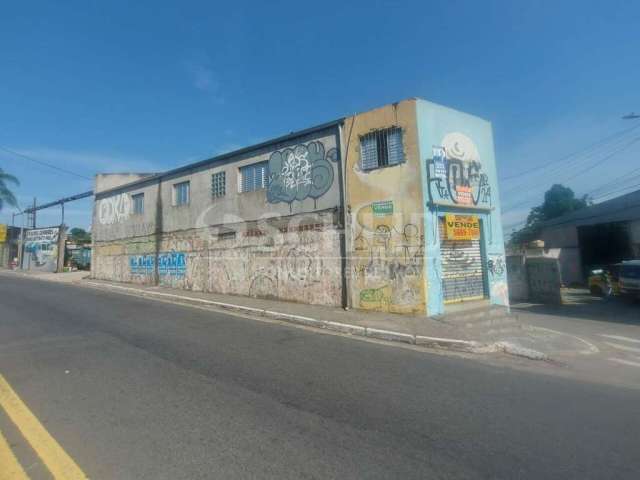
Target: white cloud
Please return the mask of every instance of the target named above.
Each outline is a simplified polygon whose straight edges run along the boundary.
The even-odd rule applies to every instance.
[[[216,74],[215,70],[211,67],[211,63],[207,55],[201,53],[196,55],[184,62],[184,66],[193,86],[197,89],[208,94],[217,103],[221,104],[226,101],[219,91],[221,86]]]

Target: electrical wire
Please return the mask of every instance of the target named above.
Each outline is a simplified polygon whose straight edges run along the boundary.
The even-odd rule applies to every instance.
[[[621,193],[635,188],[640,187],[640,183],[636,184],[630,185],[629,186],[623,187],[617,190],[613,190],[603,194],[594,198],[594,200],[600,200],[600,199],[608,197],[612,195]]]
[[[517,178],[530,173],[542,170],[550,166],[555,165],[567,159],[585,152],[623,135],[640,127],[640,124],[639,124],[617,132],[593,143],[577,151],[564,156],[560,158],[539,166],[534,167],[526,171],[498,179],[502,182]]]
[[[0,150],[2,150],[13,155],[29,160],[36,163],[50,168],[58,171],[64,173],[80,178],[87,180],[93,180],[92,178],[76,173],[54,165],[48,163],[23,154],[12,150],[4,146],[0,146]]]
[[[640,140],[640,136],[635,137],[624,145],[620,146],[614,151],[602,158],[597,158],[595,162],[589,164],[586,168],[572,176],[555,180],[557,182],[566,182],[572,180],[585,173],[591,170],[603,162],[627,149],[632,145]],[[530,198],[538,192],[534,189],[529,191],[530,194],[525,196],[526,200],[523,201],[516,204],[507,205],[503,211],[503,214],[513,210],[518,207],[526,204],[530,202]]]
[[[640,178],[640,175],[629,176],[636,172],[640,171],[640,168],[635,168],[630,171],[594,189],[587,193],[587,195],[591,195],[604,190],[606,191],[609,187],[613,186],[618,187],[618,183],[622,182],[623,183],[633,179]]]
[[[576,168],[581,163],[585,162],[605,152],[596,149],[582,156],[578,156],[570,160],[564,164],[559,164],[553,169],[547,172],[541,172],[547,177],[554,177],[562,174],[567,170]],[[611,144],[602,143],[599,147],[606,147],[607,151],[621,147],[627,140],[624,135],[613,140]],[[527,182],[515,185],[504,190],[504,194],[508,195],[511,193],[524,189],[531,189],[531,182],[529,179]],[[539,187],[545,187],[548,182],[546,181],[537,183]],[[634,129],[630,129],[625,132],[626,133]],[[640,123],[639,125],[633,128],[640,127]]]

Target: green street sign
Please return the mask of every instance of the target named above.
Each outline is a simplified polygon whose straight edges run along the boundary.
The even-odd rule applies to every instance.
[[[392,215],[394,210],[393,207],[393,201],[389,200],[390,201],[381,201],[372,203],[372,209],[373,215],[379,217]]]

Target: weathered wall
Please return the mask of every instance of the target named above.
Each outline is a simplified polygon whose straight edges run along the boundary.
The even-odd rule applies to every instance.
[[[511,301],[525,301],[529,299],[529,287],[526,266],[526,259],[524,255],[508,255],[506,258],[506,264],[508,280],[509,297]]]
[[[344,144],[347,150],[346,159],[346,199],[350,240],[349,245],[349,286],[352,305],[357,308],[403,313],[408,312],[425,313],[423,249],[424,240],[422,214],[423,216],[419,158],[417,152],[417,142],[415,100],[407,100],[402,102],[360,114],[345,120],[344,129]],[[396,126],[401,128],[405,162],[400,164],[368,171],[360,169],[360,136],[372,131]],[[380,211],[391,207],[393,213],[380,215]]]
[[[328,128],[242,153],[203,163],[99,193],[94,206],[92,275],[96,278],[145,284],[158,284],[194,290],[278,298],[315,304],[342,305],[341,250],[340,165],[337,128]],[[270,174],[268,188],[240,193],[240,167],[268,160]],[[190,201],[188,205],[173,206],[173,184],[190,181]],[[211,192],[211,175],[224,170],[226,178],[226,195],[214,199]],[[131,195],[144,193],[144,213],[134,215]]]
[[[153,175],[152,173],[105,173],[95,175],[94,194],[109,190]]]
[[[94,278],[151,285],[156,283],[156,276],[160,285],[192,290],[270,298],[276,298],[305,303],[341,306],[342,292],[340,246],[340,232],[336,225],[336,211],[314,214],[300,215],[284,220],[203,228],[162,234],[157,257],[155,236],[124,239],[95,246],[91,272]]]
[[[426,268],[428,272],[427,286],[428,310],[429,315],[444,313],[444,305],[442,285],[442,263],[437,219],[447,213],[478,215],[482,225],[482,244],[484,269],[487,273],[488,289],[491,303],[505,305],[509,304],[503,238],[492,129],[490,123],[480,118],[439,105],[419,99],[416,103],[419,141],[424,200],[427,205],[424,216]]]
[[[530,301],[535,302],[554,304],[562,304],[560,269],[556,259],[546,257],[526,258],[526,266],[528,279],[529,297]]]

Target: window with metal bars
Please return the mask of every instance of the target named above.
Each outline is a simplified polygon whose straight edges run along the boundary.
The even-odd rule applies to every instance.
[[[218,172],[212,175],[212,182],[211,186],[212,190],[212,197],[217,198],[225,196],[226,192],[226,175],[224,171]]]
[[[360,146],[361,166],[362,170],[370,170],[399,164],[403,162],[404,158],[402,140],[402,129],[399,127],[393,127],[368,133],[360,137]]]
[[[133,207],[133,214],[137,214],[139,215],[144,213],[144,193],[141,193],[132,195],[131,196]]]
[[[190,181],[178,183],[173,185],[173,202],[174,206],[178,206],[185,205],[189,204],[190,190]]]
[[[240,174],[241,180],[240,185],[240,189],[242,193],[266,188],[268,183],[268,162],[266,161],[240,167]]]

